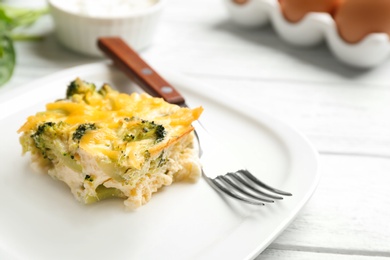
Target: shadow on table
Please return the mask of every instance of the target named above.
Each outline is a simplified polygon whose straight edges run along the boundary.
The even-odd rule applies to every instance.
[[[268,48],[276,50],[294,58],[298,59],[304,62],[321,68],[340,75],[346,78],[355,78],[371,71],[370,69],[364,69],[354,68],[343,63],[334,56],[324,41],[318,45],[309,47],[299,47],[291,45],[280,38],[270,24],[261,27],[253,28],[247,28],[237,25],[230,21],[227,20],[215,25],[214,29],[227,32],[240,38],[250,42],[264,46]]]
[[[102,58],[91,57],[79,54],[68,49],[63,46],[57,39],[53,33],[51,33],[46,35],[44,39],[40,44],[32,45],[32,48],[34,48],[34,53],[42,59],[49,61],[54,61],[58,63],[59,67],[71,67],[79,65],[84,64],[102,61],[105,59]]]

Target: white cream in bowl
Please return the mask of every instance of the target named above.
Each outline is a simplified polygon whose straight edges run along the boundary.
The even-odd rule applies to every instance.
[[[59,41],[66,47],[76,52],[92,56],[104,56],[97,47],[97,38],[107,36],[116,36],[122,38],[136,50],[140,50],[150,45],[157,26],[164,2],[164,0],[65,0],[49,0],[49,6],[55,25],[55,32]]]
[[[106,17],[125,16],[132,13],[132,12],[136,12],[152,6],[158,2],[157,0],[65,0],[52,0],[51,2],[60,8],[64,10],[72,13],[76,13],[93,17]]]

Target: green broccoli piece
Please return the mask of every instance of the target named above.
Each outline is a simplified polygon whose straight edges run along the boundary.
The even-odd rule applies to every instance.
[[[161,125],[158,125],[153,122],[152,121],[153,127],[154,134],[156,137],[156,143],[162,142],[160,141],[164,140],[164,138],[166,134],[165,128]]]
[[[141,120],[137,128],[130,133],[125,134],[124,138],[123,136],[123,141],[128,142],[135,141],[139,141],[147,139],[153,139],[156,143],[160,142],[165,138],[166,134],[165,128],[161,125],[157,124],[153,121]],[[135,118],[125,118],[125,121],[137,120]]]
[[[93,182],[94,179],[93,176],[90,175],[86,175],[84,179],[87,181],[92,182]]]
[[[165,128],[161,125],[156,125],[155,131],[156,137],[156,142],[159,142],[163,140],[166,134]]]
[[[73,170],[78,172],[82,171],[81,167],[75,159],[75,157],[72,152],[65,149],[64,141],[63,140],[68,138],[66,134],[64,134],[64,130],[68,125],[64,122],[61,121],[56,123],[52,122],[45,122],[39,125],[34,133],[30,135],[37,149],[41,154],[43,158],[49,161],[58,160]]]
[[[112,90],[111,86],[109,84],[105,83],[105,85],[104,83],[100,89],[99,89],[97,93],[103,96],[103,97],[107,95],[107,93],[111,92]]]
[[[46,141],[51,138],[49,137],[55,135],[55,129],[54,129],[56,125],[54,122],[46,122],[38,126],[37,130],[34,134],[30,135],[33,140],[35,145],[41,152],[44,158],[48,158],[48,154],[47,154],[50,149],[51,148],[46,145],[50,142],[46,142]]]
[[[82,79],[77,78],[68,85],[66,93],[66,98],[69,99],[74,95],[78,94],[80,95],[84,95],[87,93],[94,92],[96,88],[96,86],[95,84],[86,82],[81,80]]]
[[[126,134],[123,139],[123,141],[128,142],[134,141],[135,140],[135,136],[131,134]]]
[[[166,134],[165,128],[161,125],[157,124],[153,121],[142,120],[140,125],[141,129],[141,130],[136,139],[141,139],[139,140],[148,139],[155,139],[156,143],[161,142],[164,138]]]
[[[73,134],[72,139],[75,141],[80,142],[80,141],[82,137],[87,131],[92,130],[96,130],[97,128],[95,124],[93,123],[87,123],[79,125],[75,132]]]

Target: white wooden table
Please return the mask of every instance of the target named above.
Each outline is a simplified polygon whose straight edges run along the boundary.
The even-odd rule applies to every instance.
[[[202,81],[208,86],[249,103],[255,109],[269,113],[303,132],[319,151],[322,179],[313,197],[288,228],[260,255],[258,259],[371,259],[390,259],[390,60],[371,70],[356,70],[342,64],[333,57],[325,44],[312,48],[296,48],[282,42],[270,26],[256,29],[246,29],[238,27],[231,22],[221,0],[167,0],[167,5],[153,45],[140,54],[155,67],[163,66],[189,77]],[[51,33],[52,23],[49,17],[40,21],[30,30],[48,34],[43,42],[20,42],[16,43],[17,66],[12,80],[0,89],[0,94],[42,76],[74,66],[99,61],[99,59],[84,57],[64,49]],[[44,5],[44,0],[33,0],[29,4]],[[27,5],[23,0],[12,0],[12,4]]]

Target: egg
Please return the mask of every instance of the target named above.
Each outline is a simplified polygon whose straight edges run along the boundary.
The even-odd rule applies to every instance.
[[[311,12],[323,12],[328,13],[332,15],[343,0],[279,0],[280,7],[283,14],[285,18],[289,21],[294,23],[299,21],[307,14]]]
[[[232,2],[238,5],[243,5],[249,2],[249,0],[232,0]]]
[[[366,36],[371,33],[386,33],[390,35],[390,0],[345,0],[343,4],[338,9],[334,17],[335,21],[340,37],[350,43],[356,43],[362,40]]]

